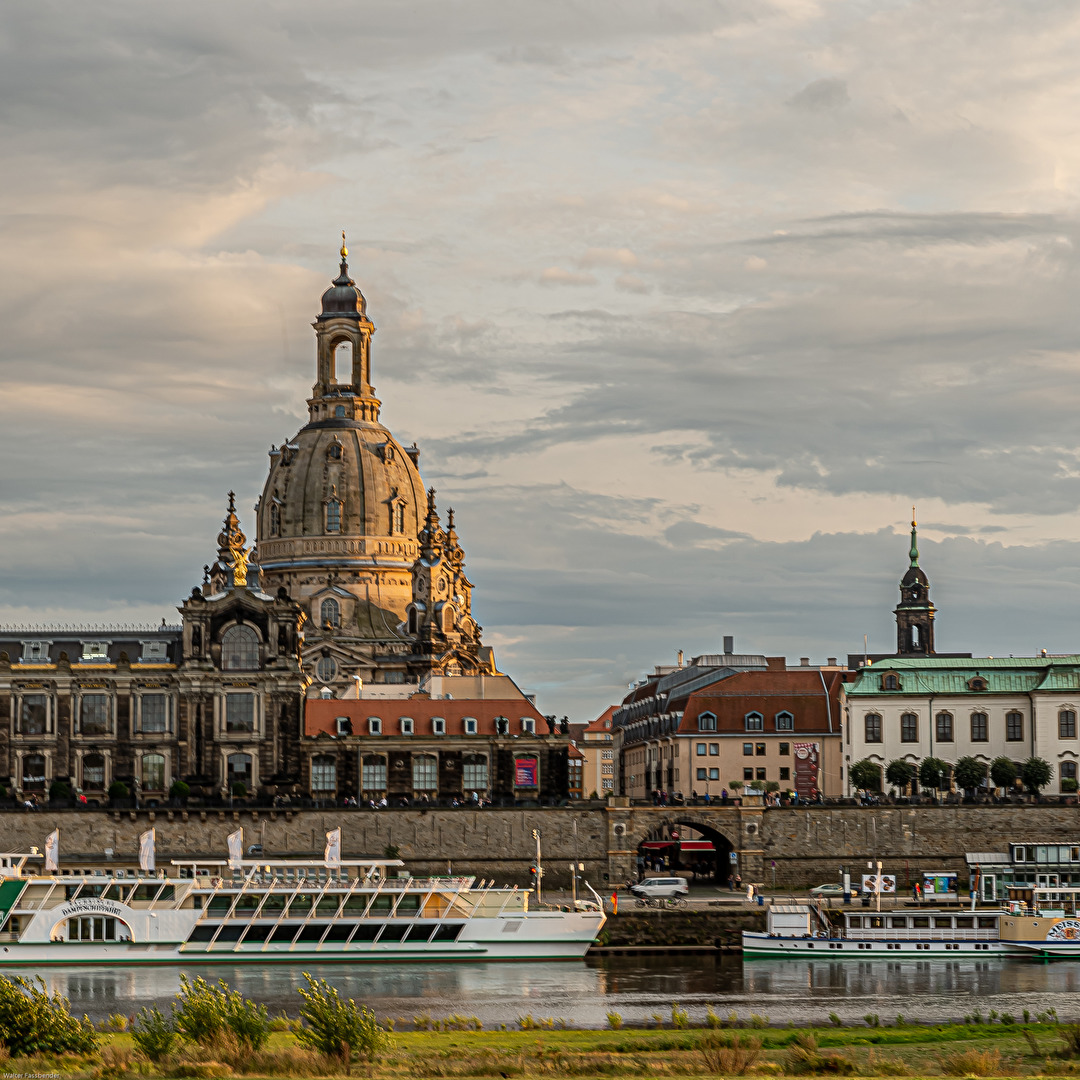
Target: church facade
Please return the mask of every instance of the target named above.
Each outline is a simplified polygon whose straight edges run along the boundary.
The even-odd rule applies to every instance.
[[[434,685],[468,686],[479,698],[492,697],[486,685],[513,685],[497,668],[472,612],[472,591],[452,508],[442,520],[433,490],[425,490],[419,471],[419,449],[402,446],[382,423],[371,375],[372,324],[363,294],[350,276],[343,244],[339,274],[325,293],[315,322],[316,374],[304,427],[270,451],[270,472],[256,508],[256,540],[249,549],[231,493],[215,560],[179,608],[180,624],[151,628],[0,628],[0,784],[22,799],[71,792],[97,804],[124,789],[145,803],[162,802],[181,780],[193,794],[210,800],[250,796],[379,794],[348,761],[363,761],[366,740],[357,731],[334,785],[328,783],[326,732],[305,729],[305,714],[313,701],[337,714],[328,701],[376,699],[392,712],[420,712]],[[565,796],[569,739],[564,726],[537,725],[535,706],[514,687],[514,708],[530,721],[515,737],[517,759],[536,758],[534,783],[517,783],[497,751],[480,753],[473,735],[487,735],[462,726],[465,750],[441,739],[447,763],[470,755],[471,794],[502,801]],[[462,780],[430,786],[424,768],[394,778],[396,796],[462,794]]]

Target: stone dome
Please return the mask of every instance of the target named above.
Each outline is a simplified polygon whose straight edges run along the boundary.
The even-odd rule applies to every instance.
[[[366,312],[366,301],[361,291],[354,281],[348,276],[346,264],[343,259],[341,272],[322,296],[321,312],[317,318],[321,321],[333,318],[365,316]]]

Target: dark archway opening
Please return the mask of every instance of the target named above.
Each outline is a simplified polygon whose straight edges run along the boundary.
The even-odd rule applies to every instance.
[[[698,822],[675,820],[666,822],[648,835],[638,846],[636,865],[639,876],[669,872],[688,876],[691,882],[700,881],[724,884],[738,872],[738,863],[733,859],[734,847],[727,837],[713,828]]]

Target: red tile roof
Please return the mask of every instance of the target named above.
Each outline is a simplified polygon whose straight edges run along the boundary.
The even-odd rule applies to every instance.
[[[522,718],[533,719],[536,734],[548,735],[548,727],[543,715],[527,699],[486,700],[409,698],[405,699],[306,699],[304,730],[306,736],[314,737],[322,733],[337,735],[337,718],[345,717],[351,720],[354,734],[366,736],[368,718],[381,718],[383,735],[400,734],[400,719],[411,718],[414,722],[414,735],[432,735],[432,720],[437,717],[446,721],[446,735],[465,735],[465,718],[477,720],[477,735],[496,735],[496,718],[504,717],[509,720],[509,735],[522,734]]]

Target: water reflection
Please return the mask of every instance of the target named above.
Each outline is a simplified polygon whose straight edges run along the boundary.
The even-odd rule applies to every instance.
[[[661,957],[611,957],[577,963],[342,966],[313,967],[311,971],[350,996],[370,1003],[382,1015],[408,1018],[425,1011],[437,1017],[456,1012],[478,1016],[486,1026],[514,1025],[520,1015],[564,1018],[579,1027],[603,1027],[609,1010],[619,1011],[627,1022],[644,1021],[678,1001],[698,1019],[710,1003],[720,1013],[767,1015],[773,1023],[824,1021],[831,1012],[853,1022],[872,1012],[890,1021],[899,1013],[912,1020],[935,1021],[960,1018],[974,1010],[1033,1014],[1054,1007],[1063,1019],[1076,1016],[1075,995],[1080,988],[1080,965],[1065,963],[1045,965],[1020,961],[950,960],[846,961],[791,959],[743,962],[738,956],[665,956]],[[141,1006],[155,1003],[164,1008],[177,992],[181,969],[212,981],[221,977],[250,997],[266,1003],[272,1012],[296,1013],[301,970],[285,966],[200,966],[189,969],[159,968],[114,969],[56,968],[45,975],[48,988],[70,997],[73,1011],[98,1020],[115,1013],[134,1014]]]

